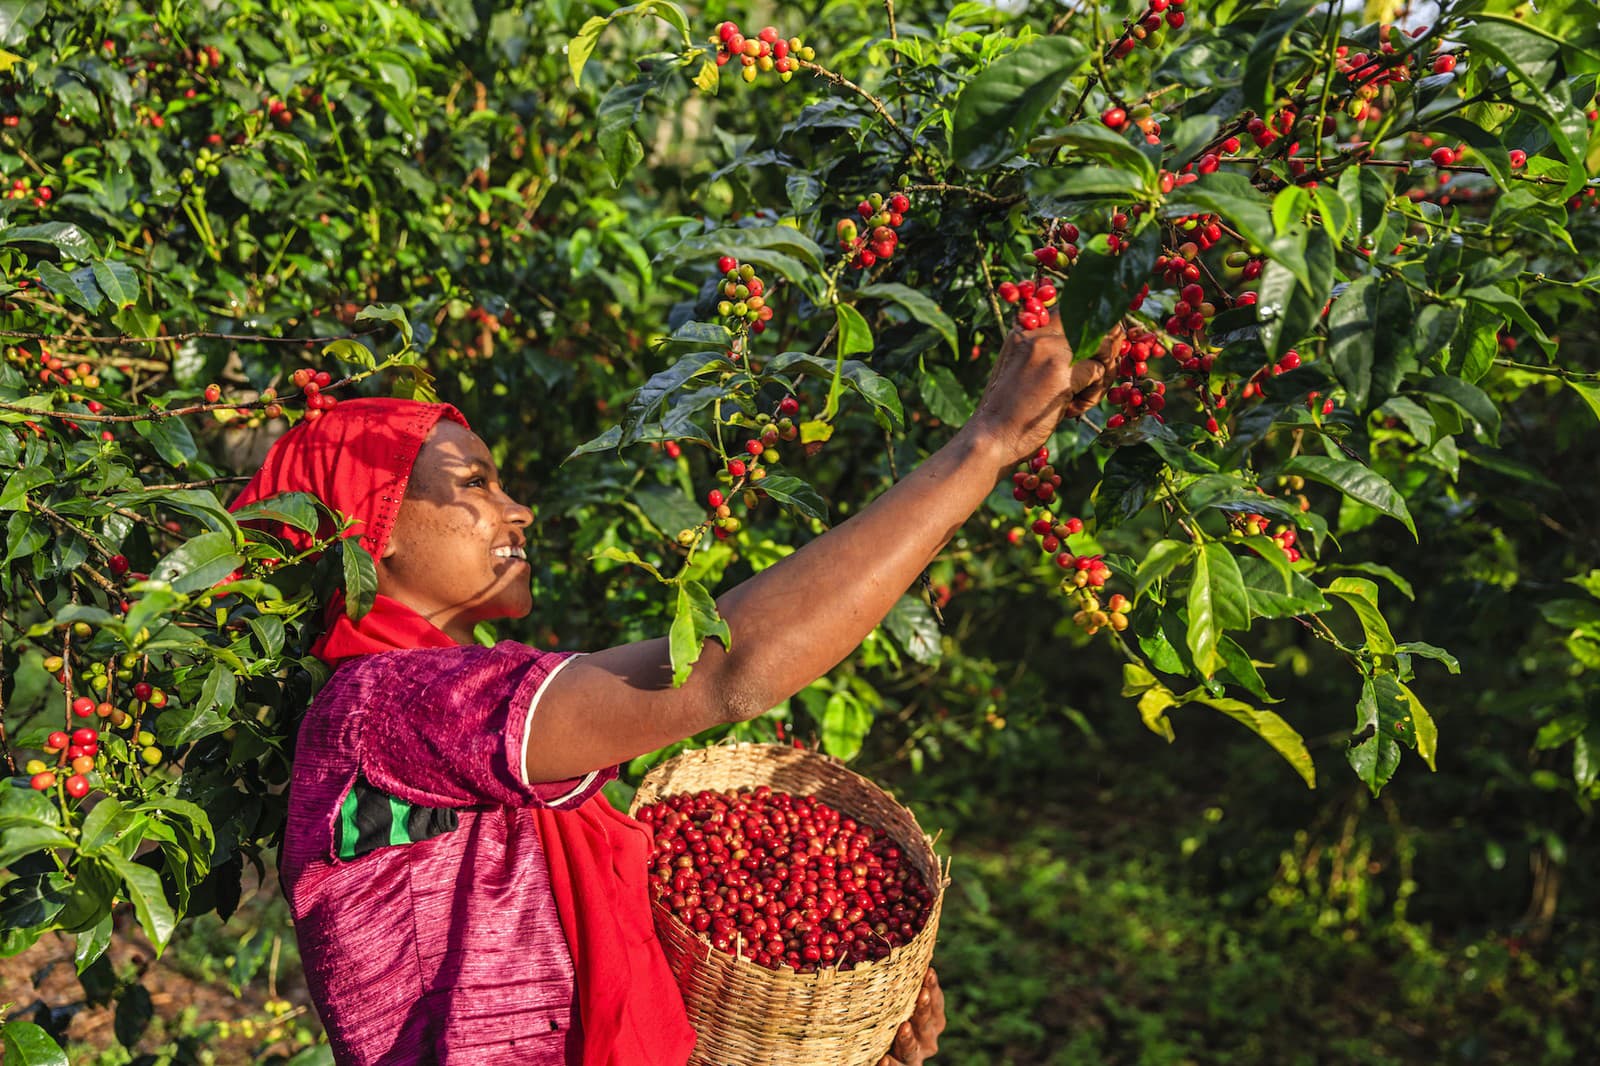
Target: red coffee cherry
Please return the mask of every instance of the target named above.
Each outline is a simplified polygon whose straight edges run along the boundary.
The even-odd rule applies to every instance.
[[[1455,55],[1446,53],[1436,57],[1432,65],[1432,69],[1435,74],[1445,74],[1454,71],[1457,64],[1457,58]]]
[[[81,727],[74,730],[71,736],[72,743],[80,745],[84,745],[96,743],[98,739],[98,731],[89,727]]]
[[[125,556],[121,554],[117,554],[110,556],[107,560],[107,566],[114,576],[121,576],[127,572],[129,568],[129,562]]]
[[[65,732],[56,731],[49,734],[46,740],[45,751],[53,753],[67,748],[71,744],[71,739]]]
[[[95,713],[96,702],[89,697],[81,696],[75,699],[71,706],[72,713],[79,717],[90,717]]]
[[[132,694],[136,700],[148,702],[153,692],[153,688],[149,683],[140,681],[134,684],[132,688]]]
[[[219,386],[215,384],[210,384],[205,387],[203,395],[206,402],[212,404],[219,402],[222,394]]]
[[[76,798],[80,798],[87,794],[90,789],[89,782],[82,774],[75,773],[68,777],[65,783],[65,789],[69,796]]]
[[[1446,145],[1433,149],[1430,157],[1433,163],[1438,166],[1447,166],[1456,162],[1457,157],[1455,151]]]
[[[47,770],[33,775],[30,779],[30,788],[39,791],[45,791],[54,787],[56,783],[56,774]]]

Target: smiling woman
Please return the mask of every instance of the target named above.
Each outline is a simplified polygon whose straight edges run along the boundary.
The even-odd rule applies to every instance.
[[[354,522],[349,531],[377,561],[378,595],[358,620],[335,594],[314,653],[336,669],[307,710],[297,738],[281,867],[310,988],[339,1063],[515,1062],[537,1066],[683,1066],[696,1041],[653,928],[646,887],[649,830],[612,808],[598,791],[626,760],[724,723],[753,719],[839,663],[866,637],[1011,464],[1034,451],[1064,415],[1079,414],[1096,400],[1115,337],[1092,359],[1076,363],[1054,318],[1038,330],[1009,337],[979,409],[949,443],[858,515],[723,595],[717,605],[733,637],[707,647],[687,682],[675,687],[665,638],[578,655],[543,652],[510,640],[485,648],[472,640],[478,621],[525,615],[532,607],[524,545],[532,513],[502,487],[489,450],[451,405],[375,399],[348,400],[295,427],[279,441],[234,507],[289,491],[310,492]],[[903,1023],[883,1063],[919,1064],[935,1051],[944,1023],[943,994],[929,969],[914,1015]],[[803,597],[814,622],[773,636],[762,620]],[[281,526],[273,532],[304,549],[306,534]]]

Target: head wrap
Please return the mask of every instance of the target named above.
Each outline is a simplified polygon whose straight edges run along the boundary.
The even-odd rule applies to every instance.
[[[651,936],[641,943],[637,930],[652,925],[644,881],[650,852],[650,832],[598,794],[574,810],[531,807],[550,869],[552,893],[574,963],[584,1044],[582,1066],[644,1066],[685,1062],[696,1040],[659,942]],[[291,429],[272,446],[261,468],[231,506],[232,510],[288,492],[308,492],[353,522],[350,532],[375,559],[383,555],[421,445],[442,417],[470,428],[459,410],[448,404],[377,398],[345,400]],[[457,646],[454,640],[405,604],[380,594],[361,620],[349,619],[341,592],[334,593],[327,608],[324,631],[311,650],[331,666],[360,655],[407,649]],[[312,535],[277,519],[246,519],[301,552],[314,542]],[[325,538],[337,528],[327,522],[318,534]]]
[[[376,559],[382,556],[397,517],[418,452],[436,423],[444,417],[470,429],[465,418],[453,405],[388,398],[354,398],[323,411],[318,419],[301,421],[274,444],[259,470],[230,507],[231,511],[288,492],[308,493],[353,522],[349,533]],[[324,614],[324,631],[312,647],[313,653],[331,665],[355,656],[399,648],[448,647],[456,642],[404,604],[379,594],[372,609],[358,621],[348,618],[342,591],[332,594]],[[249,521],[300,552],[335,532],[336,527],[326,518],[316,536],[280,520]]]

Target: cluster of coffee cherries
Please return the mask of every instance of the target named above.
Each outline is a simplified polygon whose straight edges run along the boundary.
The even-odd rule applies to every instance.
[[[1298,562],[1302,556],[1297,547],[1297,533],[1294,527],[1285,523],[1272,523],[1267,517],[1257,514],[1235,514],[1230,517],[1230,532],[1236,537],[1267,536],[1283,552],[1290,563]]]
[[[744,957],[768,969],[788,968],[805,974],[823,969],[846,970],[885,958],[895,948],[911,941],[922,929],[935,894],[889,835],[809,796],[787,794],[764,785],[740,791],[682,793],[641,809],[636,816],[653,830],[654,845],[650,868],[651,899],[709,942],[714,949]]]
[[[768,476],[766,466],[778,463],[782,458],[776,446],[781,442],[791,442],[799,437],[799,429],[794,420],[801,410],[797,397],[785,396],[777,405],[775,417],[764,412],[756,415],[757,433],[744,443],[744,457],[728,458],[717,477],[725,487],[707,490],[705,501],[709,513],[707,521],[717,539],[725,539],[743,528],[741,520],[732,513],[732,503],[740,499],[748,510],[759,505],[760,493],[756,486]],[[695,527],[679,531],[676,539],[681,546],[690,547],[699,539],[700,533]],[[681,454],[681,446],[669,441],[666,446],[668,456],[675,459]]]
[[[320,371],[309,368],[299,368],[291,374],[290,381],[293,386],[301,390],[306,399],[307,412],[305,417],[310,421],[320,417],[322,412],[336,406],[337,398],[322,391],[333,383],[332,375],[326,371]],[[276,417],[281,411],[271,410],[277,405],[269,405],[267,411],[268,417]]]
[[[765,298],[766,286],[751,264],[740,264],[736,258],[724,255],[717,260],[717,271],[724,276],[718,290],[717,312],[729,329],[735,332],[747,331],[758,334],[766,330],[766,324],[774,315]]]
[[[1150,48],[1159,47],[1164,41],[1165,28],[1180,29],[1185,25],[1186,19],[1184,9],[1188,0],[1149,0],[1146,9],[1136,20],[1125,20],[1123,34],[1111,48],[1109,58],[1121,60],[1129,56],[1141,42]]]
[[[1115,374],[1118,382],[1107,390],[1107,400],[1119,410],[1107,418],[1107,429],[1117,429],[1132,419],[1148,413],[1159,422],[1164,420],[1162,413],[1165,406],[1165,383],[1149,375],[1149,361],[1165,356],[1169,351],[1158,335],[1141,327],[1133,327],[1126,331],[1119,346]]]
[[[754,37],[746,37],[733,21],[723,21],[709,41],[717,47],[716,63],[720,68],[736,57],[742,66],[741,77],[748,83],[753,83],[761,72],[777,71],[781,81],[787,83],[798,69],[800,61],[811,62],[815,57],[814,48],[803,46],[799,37],[784,39],[774,27],[766,26]]]
[[[1017,316],[1017,323],[1024,331],[1040,328],[1048,320],[1048,308],[1057,303],[1058,293],[1053,283],[1047,280],[1038,281],[1026,280],[1019,283],[1003,282],[995,289],[997,293],[1006,303],[1015,305],[1020,304],[1021,308]]]
[[[89,774],[95,770],[99,753],[99,732],[91,727],[84,726],[73,730],[70,734],[62,731],[52,732],[46,739],[44,751],[58,757],[57,767],[53,769],[43,760],[30,760],[25,767],[31,787],[39,792],[55,788],[59,779],[67,794],[73,798],[81,798],[90,791]],[[92,714],[94,701],[90,701]]]
[[[1161,125],[1155,118],[1153,110],[1148,104],[1137,104],[1130,110],[1116,104],[1101,113],[1101,122],[1109,128],[1120,133],[1132,125],[1140,130],[1148,144],[1156,145],[1161,143]]]
[[[9,185],[0,196],[10,200],[31,200],[31,205],[35,208],[43,208],[54,198],[54,190],[50,185],[42,184],[35,186],[32,177],[23,176],[12,180]]]
[[[1067,538],[1083,531],[1084,525],[1079,517],[1060,519],[1047,511],[1032,522],[1030,529],[1037,536],[1039,549],[1051,557],[1057,567],[1069,573],[1062,581],[1063,592],[1073,589],[1102,588],[1110,576],[1110,571],[1100,554],[1075,555],[1065,547]]]
[[[905,194],[897,192],[885,197],[882,193],[874,192],[857,204],[857,218],[847,216],[838,220],[835,228],[839,250],[850,257],[850,265],[857,269],[871,268],[879,261],[891,259],[897,250],[899,238],[897,232],[911,206],[909,198]]]
[[[1271,362],[1254,373],[1240,389],[1240,398],[1246,400],[1266,396],[1265,385],[1268,378],[1299,368],[1302,364],[1302,359],[1297,350],[1290,349],[1275,362]]]
[[[1091,636],[1108,627],[1118,632],[1125,630],[1129,623],[1127,614],[1132,605],[1122,593],[1112,594],[1103,605],[1097,594],[1086,588],[1077,590],[1078,608],[1072,616],[1073,622]]]
[[[1054,499],[1062,479],[1049,462],[1048,448],[1041,447],[1030,459],[1020,465],[1012,475],[1013,497],[1024,504],[1048,503]]]

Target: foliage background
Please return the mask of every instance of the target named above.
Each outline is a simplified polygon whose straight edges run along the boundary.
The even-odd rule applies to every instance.
[[[1595,607],[1570,582],[1596,567],[1595,412],[1556,376],[1502,365],[1478,382],[1504,415],[1496,447],[1464,422],[1456,477],[1421,455],[1417,423],[1377,413],[1360,430],[1408,503],[1419,537],[1319,496],[1352,559],[1382,560],[1415,597],[1382,591],[1390,628],[1454,652],[1462,674],[1429,668],[1422,691],[1442,731],[1437,774],[1406,773],[1378,799],[1347,771],[1353,680],[1341,654],[1292,624],[1252,631],[1251,650],[1318,769],[1311,793],[1258,738],[1196,705],[1171,711],[1177,744],[1151,734],[1122,694],[1121,657],[1075,631],[1049,573],[1021,564],[1002,536],[1017,514],[1000,493],[930,573],[945,626],[915,604],[827,681],[745,732],[819,737],[898,789],[957,859],[939,966],[951,1000],[948,1062],[1584,1063],[1600,1044],[1593,802]],[[178,6],[0,4],[0,46],[24,58],[4,74],[0,166],[27,194],[0,202],[4,329],[76,337],[46,344],[69,367],[88,361],[108,412],[195,407],[207,382],[246,402],[302,364],[366,371],[356,349],[237,339],[363,335],[389,370],[359,388],[432,388],[464,409],[517,490],[537,503],[536,615],[498,633],[550,647],[593,647],[665,632],[672,603],[639,568],[596,557],[608,549],[645,554],[703,516],[696,500],[710,480],[701,452],[675,461],[647,445],[562,460],[619,422],[640,384],[672,362],[646,342],[706,310],[709,246],[672,251],[696,230],[762,226],[824,189],[832,210],[898,176],[892,140],[854,97],[813,85],[725,81],[716,99],[697,95],[671,59],[677,36],[651,17],[616,21],[575,86],[566,47],[594,12],[585,4],[378,6],[332,1]],[[229,488],[146,489],[248,472],[274,427],[257,412],[112,426],[111,447],[3,411],[8,521],[3,633],[5,726],[12,748],[30,750],[61,715],[42,662],[57,640],[48,621],[89,620],[83,655],[115,658],[131,647],[177,697],[160,741],[186,768],[125,779],[125,825],[192,836],[149,860],[168,880],[136,917],[174,937],[156,969],[131,919],[111,917],[109,884],[77,938],[118,944],[63,992],[40,964],[72,936],[27,936],[22,885],[51,875],[21,864],[5,885],[11,1014],[82,1042],[72,1061],[238,1061],[247,1054],[316,1061],[314,1024],[294,1010],[293,952],[263,850],[281,815],[284,715],[309,680],[292,671],[311,573],[236,593],[235,630],[161,648],[110,616],[61,614],[107,593],[85,574],[115,549],[146,573],[204,532],[232,534],[203,495]],[[916,317],[879,316],[874,368],[898,383],[909,423],[887,437],[863,399],[847,401],[828,445],[793,468],[845,515],[945,438],[999,337],[980,292],[956,281],[980,231],[1012,269],[1031,242],[1025,220],[949,197],[904,232],[910,281],[938,292],[961,332],[953,353]],[[1560,335],[1559,367],[1595,371],[1594,208],[1527,202],[1486,244],[1523,242],[1527,262],[1483,269],[1485,278],[1583,278],[1590,288],[1527,287],[1534,328]],[[696,38],[725,18],[804,29],[822,61],[893,101],[949,100],[957,84],[932,60],[891,73],[882,5],[841,3],[693,11]],[[911,40],[956,37],[959,63],[988,62],[989,40],[1087,11],[900,4],[898,31]],[[212,623],[207,585],[272,548],[230,541],[190,564],[209,578],[168,598],[146,588],[147,622]],[[707,555],[703,578],[728,584],[813,534],[813,522],[768,511],[750,522],[739,555]],[[228,1027],[153,1001],[142,988],[235,987],[246,998]],[[1,384],[7,400],[85,390],[38,379],[40,342],[15,336]],[[1224,3],[1188,12],[1200,41],[1224,25],[1255,38],[1276,5]],[[815,343],[832,320],[794,284],[787,338]],[[188,910],[234,915],[163,927],[157,894],[177,903],[183,873],[196,882]],[[1064,435],[1079,485],[1093,483],[1105,458]],[[231,700],[219,698],[214,647],[237,654]],[[384,319],[357,320],[368,303],[403,311],[413,344]],[[158,804],[166,794],[207,808],[216,848],[186,810]],[[113,1035],[75,1006],[115,1000]],[[87,337],[177,335],[223,333],[128,346]],[[1576,51],[1561,84],[1594,88]],[[1523,347],[1500,357],[1535,363],[1529,331],[1510,330]],[[804,603],[773,626],[804,626]]]

